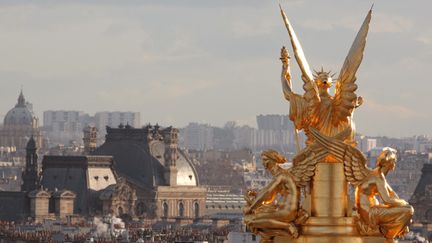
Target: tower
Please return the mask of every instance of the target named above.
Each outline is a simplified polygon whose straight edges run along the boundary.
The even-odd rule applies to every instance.
[[[26,148],[26,165],[24,170],[22,174],[23,183],[21,187],[21,191],[24,191],[29,192],[34,190],[38,188],[39,187],[39,183],[38,162],[37,163],[38,158],[36,144],[35,140],[34,139],[32,135],[28,142]]]
[[[83,137],[84,149],[84,154],[89,154],[96,150],[97,144],[97,131],[98,131],[96,127],[86,126],[83,131],[84,135]]]
[[[178,145],[178,130],[170,126],[171,127],[165,128],[162,132],[163,136],[165,145],[164,160],[165,158],[165,177],[170,186],[174,186],[177,185],[177,173],[178,171],[176,166],[176,162],[178,158],[178,153],[177,149]]]

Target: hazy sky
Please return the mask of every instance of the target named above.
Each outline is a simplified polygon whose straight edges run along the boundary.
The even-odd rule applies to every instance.
[[[22,1],[0,1],[0,119],[15,103],[22,84],[27,100],[33,103],[35,111],[41,119],[43,110],[80,110],[90,113],[103,110],[140,111],[142,123],[155,122],[165,125],[183,126],[192,121],[222,125],[225,121],[234,120],[241,124],[255,125],[255,115],[288,113],[288,104],[283,100],[280,84],[280,71],[279,50],[282,45],[288,45],[288,37],[278,10],[278,1],[262,0],[235,0],[129,1],[125,0],[111,1],[104,0],[96,1]],[[431,0],[407,1],[376,1],[364,60],[358,73],[359,94],[366,102],[354,113],[358,132],[373,135],[408,136],[415,134],[432,134],[432,74],[432,18],[430,14]],[[280,0],[299,37],[310,65],[339,71],[350,46],[372,2],[364,0],[294,1]],[[297,66],[292,62],[293,80],[296,91],[303,93]]]

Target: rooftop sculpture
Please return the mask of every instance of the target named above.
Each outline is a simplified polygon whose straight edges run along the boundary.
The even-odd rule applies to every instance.
[[[363,103],[363,99],[357,95],[356,73],[362,61],[372,14],[372,8],[368,13],[354,41],[336,80],[335,95],[331,95],[329,90],[333,83],[334,74],[323,69],[312,72],[305,57],[299,41],[285,13],[281,7],[281,13],[290,38],[294,56],[302,74],[304,95],[295,94],[292,88],[288,51],[284,46],[281,51],[282,71],[281,79],[284,97],[290,104],[289,118],[293,121],[296,133],[302,129],[307,137],[305,148],[301,150],[297,140],[297,154],[293,159],[291,168],[285,169],[278,165],[288,161],[285,157],[273,150],[263,151],[262,160],[265,167],[274,177],[271,183],[259,191],[249,190],[245,196],[247,204],[244,210],[246,224],[254,232],[262,237],[263,242],[392,242],[394,238],[407,233],[414,209],[405,201],[398,197],[386,180],[386,174],[395,168],[396,159],[396,149],[384,148],[377,160],[375,169],[367,169],[365,156],[356,148],[353,112]],[[349,184],[355,189],[354,203],[348,196]]]

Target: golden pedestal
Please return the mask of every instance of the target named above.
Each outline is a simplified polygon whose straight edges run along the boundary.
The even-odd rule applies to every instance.
[[[331,163],[323,162],[317,164],[315,174],[311,186],[311,195],[305,199],[304,208],[311,216],[300,228],[300,237],[296,239],[288,237],[275,237],[273,242],[317,243],[382,243],[387,242],[385,238],[380,236],[372,237],[360,236],[356,226],[355,219],[350,215],[352,211],[348,209],[348,184],[345,178],[343,164],[341,163]]]
[[[303,235],[296,239],[294,239],[287,237],[276,237],[273,242],[276,243],[385,243],[386,239],[382,237],[376,237],[362,236],[364,237],[356,236],[307,236]]]
[[[331,218],[347,217],[347,212],[348,199],[347,190],[347,182],[344,173],[344,168],[342,163],[329,163],[323,162],[317,164],[311,187],[311,206],[309,214],[313,217],[333,217]]]

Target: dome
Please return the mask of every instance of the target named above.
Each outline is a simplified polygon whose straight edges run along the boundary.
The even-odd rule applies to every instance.
[[[15,107],[8,111],[5,117],[4,118],[4,125],[27,125],[31,126],[32,124],[33,118],[33,114],[26,104],[22,91],[21,92],[18,98],[18,102],[15,106]]]
[[[128,128],[109,128],[105,143],[96,149],[92,154],[99,155],[111,155],[114,159],[114,168],[120,175],[126,178],[149,188],[168,184],[164,175],[166,168],[164,155],[166,146],[162,140],[154,140],[149,144],[146,139],[141,138],[148,138],[144,129]],[[182,150],[178,149],[178,157],[176,161],[177,177],[176,185],[183,186],[199,186],[199,181],[197,173],[192,163],[187,156]]]

